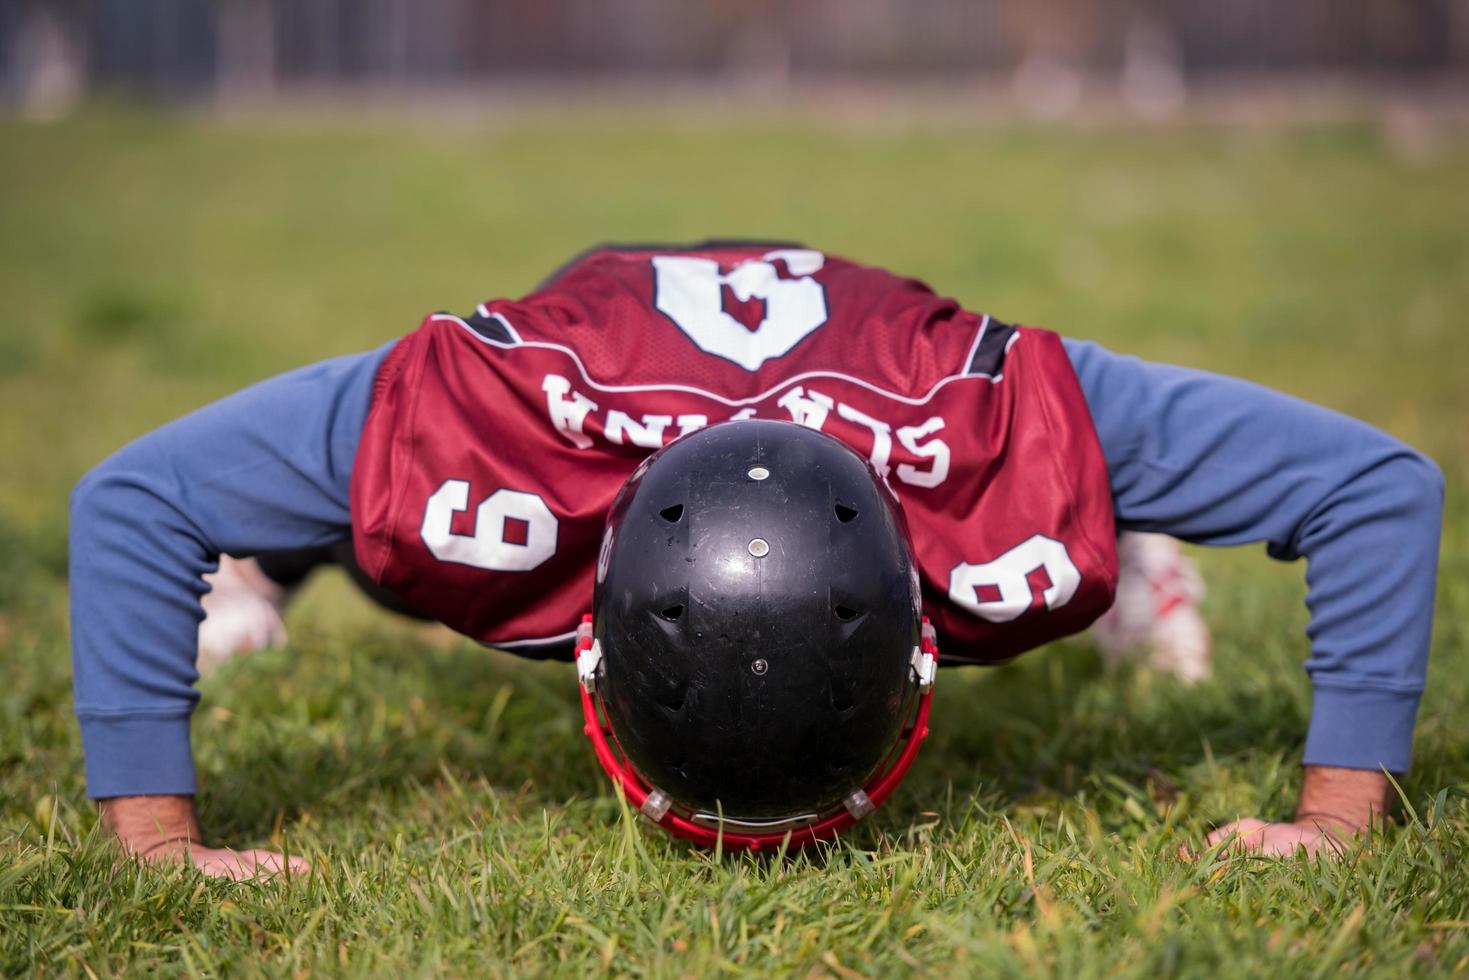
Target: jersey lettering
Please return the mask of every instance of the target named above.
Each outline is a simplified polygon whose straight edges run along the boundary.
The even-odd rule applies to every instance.
[[[895,472],[899,481],[912,486],[932,489],[941,484],[948,475],[950,463],[950,449],[942,439],[936,438],[921,444],[919,440],[942,429],[945,424],[943,418],[935,416],[918,426],[900,427],[897,431],[898,442],[908,451],[919,458],[931,458],[933,462],[931,468],[925,471],[907,463],[899,464]]]
[[[887,477],[889,470],[889,461],[892,447],[891,426],[887,423],[872,417],[844,403],[838,403],[838,413],[840,417],[863,426],[870,430],[873,438],[873,447],[869,457],[872,466],[882,477]]]
[[[709,422],[708,416],[703,414],[685,414],[678,416],[676,421],[680,428],[679,435],[682,436],[708,426]]]
[[[607,417],[605,431],[608,440],[621,446],[625,441],[637,446],[653,449],[662,448],[664,430],[674,421],[671,415],[643,415],[641,423],[633,420],[630,415],[619,410],[610,410]]]
[[[492,571],[530,571],[555,555],[559,522],[539,495],[502,488],[489,495],[477,508],[473,534],[456,534],[451,529],[455,513],[468,510],[469,481],[451,479],[443,482],[427,501],[420,535],[432,555],[440,561],[466,565]]]
[[[548,374],[543,378],[542,389],[547,395],[548,412],[553,425],[559,433],[576,447],[586,449],[593,445],[593,440],[583,431],[587,415],[598,408],[596,403],[581,393],[572,391],[568,379],[557,374]]]
[[[767,360],[783,356],[828,319],[825,291],[811,276],[825,265],[820,252],[801,249],[785,249],[768,252],[761,259],[742,262],[723,275],[716,260],[683,256],[656,256],[651,260],[655,271],[655,305],[704,352],[724,358],[753,373]],[[737,303],[763,303],[764,315],[752,329],[725,310],[724,290],[728,288]],[[776,263],[782,262],[792,278],[782,277]]]
[[[893,428],[892,424],[813,389],[798,384],[777,397],[774,402],[788,413],[790,420],[819,431],[827,429],[832,413],[871,434],[870,462],[882,477],[895,476],[900,483],[923,489],[938,488],[949,475],[952,451],[945,441],[935,435],[946,426],[943,418],[935,415],[919,425]],[[609,409],[599,430],[607,442],[617,445],[631,445],[656,450],[672,439],[685,435],[711,424],[707,414],[640,414],[636,419],[628,411]],[[572,387],[564,376],[549,373],[542,379],[542,390],[547,393],[547,415],[559,434],[581,450],[594,447],[598,430],[597,403]],[[893,439],[917,460],[931,460],[927,469],[912,462],[900,462],[894,469],[892,465]],[[751,405],[728,416],[732,420],[754,418],[758,411]]]
[[[991,623],[1005,623],[1015,620],[1032,608],[1042,605],[1053,611],[1065,605],[1074,597],[1081,582],[1081,575],[1062,542],[1037,534],[989,562],[981,564],[960,563],[951,570],[949,582],[949,598],[961,607]]]
[[[798,384],[779,398],[776,403],[790,413],[792,421],[810,428],[821,430],[825,424],[828,414],[835,406],[833,399],[813,390],[808,393]]]

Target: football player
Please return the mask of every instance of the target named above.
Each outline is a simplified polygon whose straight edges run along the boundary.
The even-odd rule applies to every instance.
[[[1265,542],[1276,559],[1307,558],[1312,711],[1300,804],[1292,822],[1237,821],[1213,834],[1274,855],[1332,847],[1388,810],[1391,774],[1406,771],[1429,645],[1444,483],[1431,460],[1367,425],[1240,381],[1142,361],[965,310],[913,280],[795,245],[713,242],[691,247],[601,247],[578,257],[524,299],[488,301],[467,317],[434,313],[416,331],[377,350],[304,368],[247,389],[134,442],[87,474],[72,496],[71,566],[75,688],[90,794],[127,850],[146,858],[187,858],[213,874],[280,870],[281,855],[205,848],[195,813],[190,735],[197,648],[261,647],[280,639],[278,611],[293,583],[322,562],[340,562],[385,603],[444,623],[486,644],[533,657],[576,657],[588,732],[602,765],[648,818],[683,837],[754,847],[819,839],[864,816],[895,786],[925,733],[936,656],[947,664],[993,664],[1090,625],[1118,593],[1118,530],[1156,532],[1203,544]],[[1123,540],[1132,565],[1151,569],[1110,623],[1119,643],[1136,638],[1198,593],[1167,543]],[[201,595],[222,554],[260,558],[223,566],[215,608],[200,635]],[[253,635],[239,640],[238,602],[255,605]],[[1203,673],[1198,652],[1170,665],[1185,678]]]

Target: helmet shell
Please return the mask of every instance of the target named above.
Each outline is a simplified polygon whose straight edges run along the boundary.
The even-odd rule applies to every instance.
[[[826,810],[871,777],[897,743],[916,686],[909,661],[921,628],[918,579],[897,499],[865,459],[831,436],[787,421],[741,420],[701,429],[662,448],[635,471],[612,507],[598,565],[594,623],[604,662],[598,687],[614,737],[639,775],[684,806],[737,818],[765,819]]]

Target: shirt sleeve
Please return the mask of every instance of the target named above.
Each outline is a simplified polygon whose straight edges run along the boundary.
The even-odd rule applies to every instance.
[[[391,344],[377,351],[331,360],[265,381],[176,421],[126,446],[87,474],[71,494],[70,587],[75,706],[83,738],[89,795],[94,798],[151,794],[191,794],[196,790],[188,727],[197,700],[195,663],[204,574],[217,568],[218,556],[318,546],[350,535],[349,491],[353,459],[370,404],[376,371]]]
[[[1435,592],[1444,489],[1443,475],[1432,461],[1400,441],[1350,418],[1243,381],[1118,355],[1090,342],[1066,341],[1106,457],[1119,529],[1157,531],[1200,544],[1225,545],[1264,542],[1270,555],[1281,560],[1307,559],[1310,652],[1305,665],[1313,685],[1313,712],[1303,757],[1306,764],[1403,772],[1409,767],[1414,720],[1426,673]]]

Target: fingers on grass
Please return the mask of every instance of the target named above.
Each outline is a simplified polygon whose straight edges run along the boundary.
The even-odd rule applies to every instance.
[[[1264,821],[1253,818],[1244,818],[1227,824],[1210,833],[1206,839],[1206,845],[1211,848],[1234,837],[1232,847],[1241,850],[1259,850],[1263,845],[1266,832],[1270,825]]]
[[[248,880],[267,879],[290,874],[303,874],[309,871],[311,864],[304,858],[292,855],[289,859],[278,853],[257,849],[243,851],[223,850],[215,851],[196,862],[205,873],[218,877],[225,877],[235,880]]]

